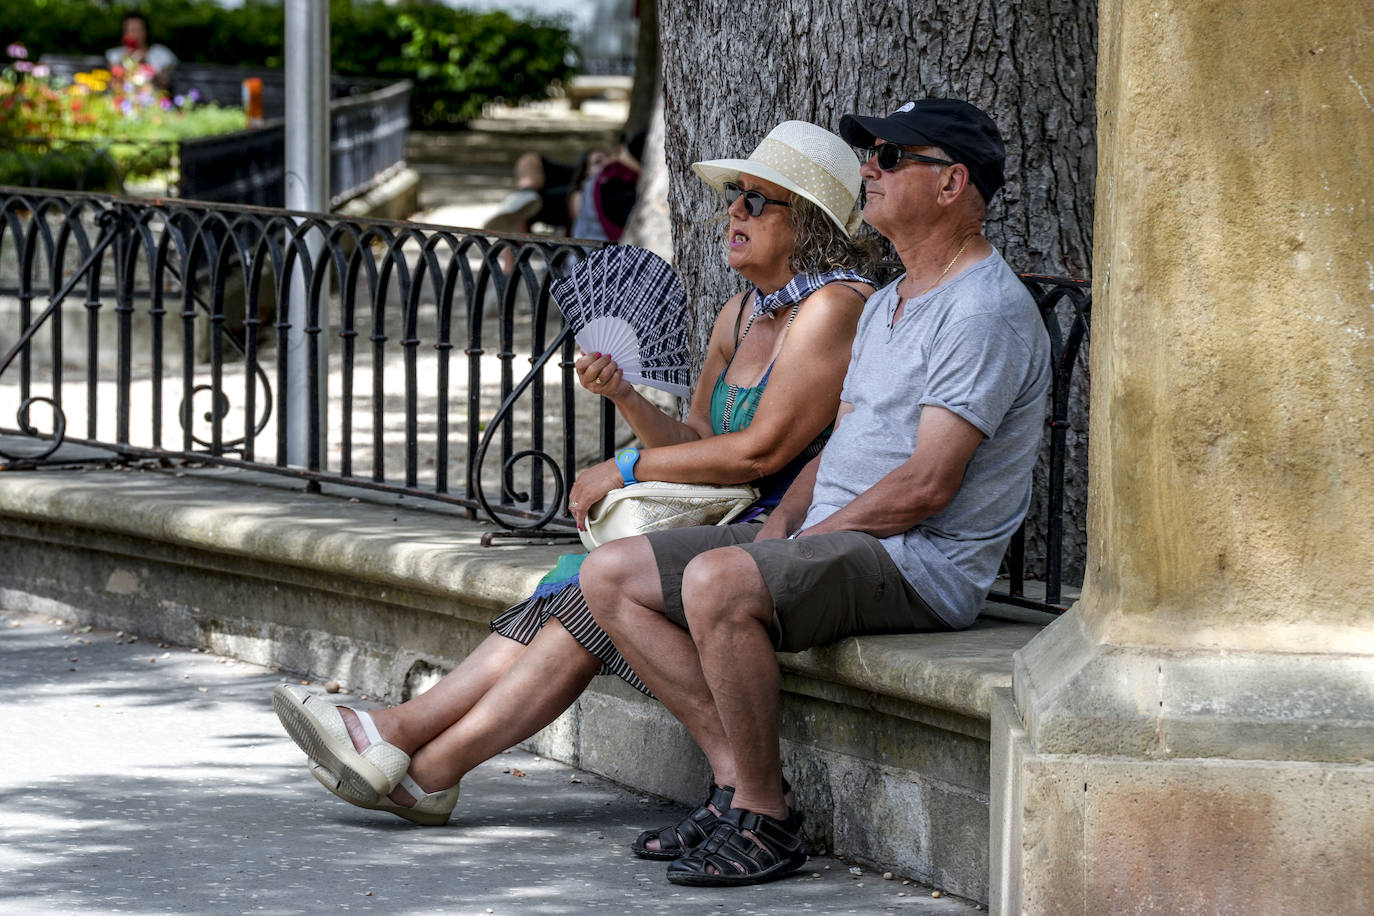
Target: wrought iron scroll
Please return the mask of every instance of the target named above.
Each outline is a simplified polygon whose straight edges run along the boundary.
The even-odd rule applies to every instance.
[[[0,436],[39,444],[0,457],[0,469],[69,463],[75,445],[98,449],[110,462],[157,458],[260,470],[321,485],[343,485],[455,505],[506,530],[542,536],[572,530],[565,494],[577,461],[571,342],[549,295],[550,278],[588,253],[584,243],[381,220],[353,220],[281,210],[167,200],[146,201],[0,188],[0,403],[18,411],[13,427],[0,423]],[[304,275],[310,357],[308,416],[286,416],[290,380],[278,355],[286,348],[286,302],[295,275]],[[290,423],[308,423],[314,448],[304,466],[289,465],[281,442]],[[562,402],[546,403],[544,368],[557,375]],[[45,408],[53,413],[52,429],[39,430],[33,418]],[[481,471],[489,453],[500,462],[499,479]],[[318,257],[304,241],[311,232],[325,239]],[[545,429],[557,426],[562,440],[549,449]],[[460,350],[468,371],[453,371],[454,350]],[[531,361],[528,372],[515,370],[521,356]],[[70,331],[84,326],[84,345]]]

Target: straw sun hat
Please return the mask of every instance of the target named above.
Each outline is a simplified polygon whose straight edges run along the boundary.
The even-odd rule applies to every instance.
[[[740,174],[747,174],[776,184],[820,207],[832,221],[848,235],[852,235],[861,223],[861,215],[854,207],[861,187],[860,166],[855,154],[848,144],[837,135],[808,122],[794,120],[781,123],[771,131],[747,159],[720,159],[694,163],[692,167],[703,180],[722,193],[724,182],[738,180]]]

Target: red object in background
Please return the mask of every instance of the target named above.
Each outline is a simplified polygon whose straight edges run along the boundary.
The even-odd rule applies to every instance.
[[[253,77],[242,80],[242,95],[244,110],[250,124],[257,124],[263,121],[262,97],[262,82],[260,78]]]

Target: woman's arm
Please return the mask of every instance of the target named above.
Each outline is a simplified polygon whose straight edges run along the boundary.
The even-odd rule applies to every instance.
[[[855,293],[833,284],[813,293],[787,334],[751,424],[746,429],[717,436],[709,435],[710,388],[726,359],[715,352],[715,342],[723,338],[733,347],[734,312],[723,308],[713,333],[712,375],[703,374],[693,400],[693,415],[689,422],[707,424],[707,436],[662,447],[644,447],[635,468],[635,479],[698,483],[734,484],[750,482],[781,469],[819,435],[836,415],[855,330],[863,302]],[[623,485],[619,471],[611,460],[581,472],[570,495],[570,508],[580,527],[588,508],[612,489]]]
[[[785,339],[751,424],[746,429],[666,448],[641,450],[636,479],[727,484],[750,482],[781,469],[815,439],[835,417],[857,323],[864,302],[851,291],[832,284],[814,293],[802,308]],[[694,402],[694,410],[704,398],[703,413],[709,414],[709,394],[704,375]]]

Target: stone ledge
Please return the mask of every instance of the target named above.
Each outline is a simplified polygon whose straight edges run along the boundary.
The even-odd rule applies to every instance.
[[[0,473],[0,607],[49,614],[215,651],[315,679],[333,678],[377,699],[405,700],[454,667],[488,635],[487,621],[527,593],[567,546],[479,546],[490,525],[467,519],[463,510],[328,485],[324,494],[307,494],[298,480],[233,470],[65,470]],[[1037,624],[988,620],[964,633],[861,638],[779,659],[784,672],[780,720],[783,764],[806,814],[810,842],[861,862],[929,882],[965,897],[988,899],[989,714],[993,692],[1010,684],[1013,652],[1040,630]],[[599,678],[561,717],[522,745],[530,750],[684,804],[696,803],[709,775],[704,758],[668,711],[613,678]]]
[[[340,494],[306,494],[299,483],[270,475],[227,470],[165,471],[18,471],[0,475],[0,515],[32,521],[74,526],[246,558],[260,558],[309,570],[439,595],[460,595],[465,601],[501,609],[531,590],[561,551],[555,547],[482,548],[479,537],[496,526],[467,520],[460,509],[410,509],[404,501],[370,493],[354,502]]]
[[[465,518],[463,511],[441,506],[411,508],[405,499],[364,492],[356,502],[334,492],[307,494],[297,482],[265,474],[216,469],[175,472],[100,470],[29,471],[0,474],[0,516],[87,529],[244,558],[260,558],[342,580],[356,580],[454,599],[456,603],[500,610],[526,596],[561,553],[579,549],[574,546],[481,547],[478,539],[494,525]],[[984,738],[994,689],[1010,686],[1012,655],[1040,629],[1036,625],[986,619],[970,630],[936,636],[888,636],[847,640],[835,646],[779,656],[783,671],[965,716],[985,726],[977,729]]]

